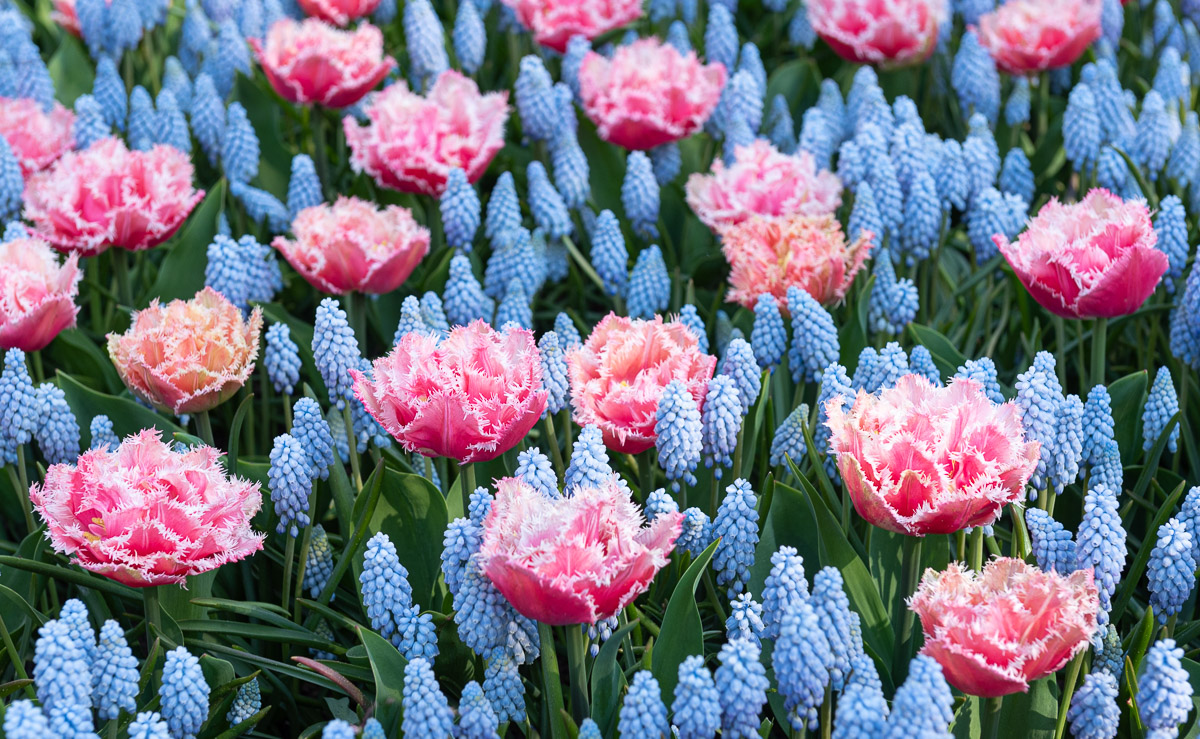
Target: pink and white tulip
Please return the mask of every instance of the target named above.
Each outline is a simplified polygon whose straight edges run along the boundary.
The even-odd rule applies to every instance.
[[[988,562],[978,574],[953,561],[943,572],[927,570],[908,606],[919,616],[926,640],[921,652],[938,660],[949,682],[964,693],[984,697],[997,697],[1018,692],[1027,692],[1030,682],[1055,673],[1086,648],[1097,627],[1098,593],[1092,570],[1079,570],[1065,576],[1052,571],[1045,572],[1016,558],[999,558]]]
[[[483,571],[516,610],[526,617],[551,625],[588,624],[613,616],[645,591],[659,570],[665,565],[681,531],[683,516],[677,512],[662,513],[649,526],[628,492],[614,476],[598,487],[584,486],[574,489],[571,496],[550,498],[519,478],[506,478],[497,482],[497,495],[483,526],[483,539],[478,558]]]
[[[468,326],[454,326],[444,340],[414,332],[404,336],[389,355],[374,361],[371,376],[353,370],[355,394],[374,418],[409,452],[417,452],[430,457],[449,457],[463,464],[491,460],[515,446],[538,421],[547,404],[547,392],[542,389],[542,363],[533,335],[529,330],[511,328],[499,333],[480,320]]]
[[[1112,318],[1137,311],[1153,291],[1170,264],[1167,256],[1156,246],[1157,238],[1146,204],[1142,201],[1125,201],[1104,189],[1094,189],[1080,202],[1066,205],[1052,198],[1013,243],[1001,234],[994,235],[993,240],[1027,290],[1046,310],[1065,318]]]
[[[34,238],[20,238],[0,244],[0,349],[17,348],[27,352],[37,351],[45,347],[63,330],[74,326],[79,308],[74,304],[80,278],[77,255],[71,254],[62,265],[55,251],[44,241]]]
[[[919,63],[929,58],[936,46],[940,25],[950,22],[948,0],[808,0],[805,5],[812,28],[839,56],[851,61],[891,67]]]
[[[49,169],[32,174],[27,181],[25,196],[25,217],[32,222],[35,233],[59,250],[84,256],[94,256],[113,246],[136,251],[157,246],[172,237],[205,194],[192,188],[193,168],[188,155],[170,146],[158,145],[147,151],[130,151],[120,139],[108,138],[97,142],[84,151],[68,152]]]
[[[1101,33],[1102,0],[1010,0],[978,19],[978,38],[1001,70],[1014,75],[1028,75],[1072,64]]]
[[[685,55],[656,38],[645,38],[617,47],[611,59],[590,51],[584,58],[579,72],[580,94],[585,112],[596,125],[600,138],[628,149],[645,150],[685,138],[699,130],[717,105],[728,73],[721,64],[702,64],[691,50]]]
[[[134,588],[186,582],[187,578],[248,557],[262,548],[263,535],[252,530],[251,521],[262,505],[259,484],[225,475],[218,450],[203,445],[178,453],[152,428],[126,438],[117,449],[90,450],[79,457],[77,464],[55,464],[48,469],[43,485],[32,485],[30,499],[47,526],[47,536],[56,552],[71,555],[75,564]]]
[[[519,22],[532,33],[536,42],[561,53],[565,51],[567,44],[572,36],[580,35],[590,40],[607,32],[635,21],[642,16],[641,0],[501,0],[504,4],[514,11]]]
[[[988,399],[981,385],[970,379],[954,379],[948,387],[936,387],[925,377],[909,374],[876,395],[860,391],[848,413],[843,411],[840,396],[827,405],[831,442],[844,483],[858,513],[871,524],[891,531],[918,536],[954,533],[963,528],[994,524],[1004,505],[1019,501],[1039,459],[1039,442],[1025,440],[1018,409],[1011,402],[998,405]]]
[[[206,286],[191,301],[174,300],[162,307],[156,298],[148,308],[135,313],[130,328],[123,334],[108,334],[108,352],[122,380],[132,393],[159,409],[181,415],[210,410],[235,394],[252,374],[257,356],[262,322],[261,309],[255,308],[248,320],[243,319],[241,311],[215,290]]]
[[[353,31],[340,30],[318,19],[310,18],[300,22],[284,18],[273,24],[262,42],[254,38],[249,39],[268,81],[280,96],[291,102],[303,104],[318,104],[331,108],[341,108],[355,104],[384,79],[396,65],[395,59],[383,54],[383,36],[379,29],[368,23],[361,24]]]
[[[595,425],[601,429],[606,445],[617,452],[635,454],[654,446],[656,439],[655,424],[659,401],[666,386],[676,379],[684,384],[698,406],[702,407],[708,382],[713,375],[717,359],[700,351],[697,338],[687,326],[677,321],[664,322],[660,315],[651,320],[634,320],[611,313],[600,321],[582,346],[567,355],[574,421],[580,426]]]
[[[56,102],[48,113],[36,101],[26,98],[0,98],[0,133],[10,146],[21,167],[22,173],[26,177],[51,165],[74,146],[72,127],[75,117],[73,112]]]
[[[344,26],[352,21],[369,15],[374,12],[382,0],[298,0],[300,7],[306,14],[339,26]]]
[[[352,197],[340,197],[333,205],[323,204],[303,209],[291,224],[295,240],[279,235],[272,244],[308,282],[321,291],[336,294],[355,292],[382,294],[395,290],[406,280],[429,250],[430,232],[417,223],[408,209],[393,205],[378,209],[373,203]]]
[[[504,143],[504,129],[508,116],[507,91],[482,94],[474,81],[453,70],[442,72],[426,97],[413,93],[402,80],[395,82],[376,95],[366,106],[369,124],[362,126],[352,117],[346,117],[343,122],[346,139],[351,149],[351,165],[355,171],[368,173],[381,186],[401,191],[441,196],[451,169],[462,168],[471,183],[480,178]]]

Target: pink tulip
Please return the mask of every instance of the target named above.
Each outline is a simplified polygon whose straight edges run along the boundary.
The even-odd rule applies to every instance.
[[[720,157],[714,160],[711,174],[692,173],[687,182],[687,203],[704,224],[717,233],[756,215],[771,217],[795,215],[833,215],[841,204],[842,181],[828,170],[818,170],[814,159],[807,151],[799,150],[793,155],[781,154],[769,141],[756,138],[751,145],[735,147],[735,161],[728,168]]]
[[[842,300],[870,252],[872,235],[869,231],[862,233],[854,243],[848,245],[838,221],[831,215],[808,216],[794,215],[778,218],[755,217],[724,230],[721,239],[723,252],[731,267],[730,286],[726,299],[753,309],[759,295],[765,293],[773,295],[781,307],[785,307],[787,289],[792,286],[800,287],[820,303],[825,304]]]
[[[49,169],[32,174],[28,179],[25,195],[25,217],[33,223],[36,234],[61,251],[92,257],[113,246],[131,250],[145,250],[161,244],[175,233],[205,193],[192,187],[193,168],[188,156],[174,147],[159,145],[148,151],[129,151],[120,139],[107,137],[83,151],[67,153]]]
[[[607,446],[617,452],[636,454],[655,445],[655,427],[658,404],[664,389],[674,380],[682,381],[700,408],[703,403],[708,382],[713,376],[716,359],[700,351],[697,338],[682,322],[664,322],[660,315],[651,320],[634,320],[611,313],[600,321],[582,346],[567,355],[574,421],[580,426],[595,425],[601,429]]]
[[[491,460],[515,446],[538,421],[547,404],[547,393],[542,388],[542,365],[532,332],[514,327],[499,333],[480,320],[469,325],[454,327],[440,343],[437,338],[413,332],[405,335],[389,355],[374,361],[372,376],[353,370],[355,394],[375,419],[408,451],[432,457],[449,457],[463,464]]]
[[[210,410],[236,393],[253,372],[262,324],[261,311],[257,307],[246,321],[240,311],[222,295],[206,286],[191,301],[174,300],[162,307],[156,298],[147,309],[135,313],[130,328],[123,334],[108,334],[108,352],[122,380],[131,392],[157,408],[179,415]]]
[[[641,0],[501,0],[504,4],[514,11],[520,23],[531,31],[537,43],[561,53],[565,51],[568,42],[572,36],[580,35],[590,40],[607,32],[630,23],[642,16]]]
[[[482,94],[474,81],[453,70],[442,73],[425,98],[411,92],[403,81],[395,82],[376,95],[366,107],[368,125],[360,126],[353,117],[346,117],[343,122],[347,142],[352,150],[351,164],[355,171],[368,173],[381,186],[401,191],[439,196],[444,189],[450,169],[462,168],[470,182],[475,182],[481,176],[504,143],[504,129],[508,116],[507,91]]]
[[[53,0],[53,9],[51,13],[51,19],[57,23],[71,34],[77,37],[82,36],[76,11],[76,0]],[[106,4],[111,4],[111,0],[106,0]]]
[[[254,38],[249,39],[268,81],[280,96],[289,101],[302,104],[318,104],[331,108],[341,108],[355,104],[384,79],[396,65],[395,60],[383,54],[383,36],[379,29],[368,23],[362,23],[353,31],[343,31],[315,18],[310,18],[300,22],[285,18],[273,23],[265,38],[265,44]]]
[[[839,56],[851,61],[891,67],[919,63],[929,58],[936,46],[940,25],[949,22],[948,0],[809,0],[805,5],[812,28]]]
[[[1016,558],[998,558],[987,563],[979,574],[953,561],[942,573],[927,569],[908,606],[919,616],[926,639],[921,652],[938,660],[949,682],[964,693],[984,697],[997,697],[1017,692],[1028,692],[1028,683],[1054,673],[1086,648],[1097,627],[1098,592],[1091,569],[1076,571],[1066,576],[1051,571],[1045,572]]]
[[[645,38],[617,47],[611,59],[590,51],[584,58],[579,73],[580,94],[585,112],[596,125],[600,138],[628,149],[645,150],[685,138],[700,129],[718,103],[726,78],[726,71],[721,64],[702,64],[691,50],[685,55],[656,38]]]
[[[382,0],[298,0],[301,9],[307,14],[336,25],[343,26],[356,19],[368,16],[376,10]]]
[[[1087,47],[1101,35],[1102,0],[1010,0],[978,19],[978,39],[990,53],[998,68],[1012,75],[1027,75],[1070,65],[1079,58]]]
[[[278,235],[272,244],[308,282],[321,291],[337,294],[356,292],[382,294],[395,290],[405,281],[429,250],[430,232],[417,223],[408,209],[393,205],[377,210],[373,203],[352,197],[340,197],[332,206],[323,204],[301,210],[292,224],[293,240]]]
[[[19,163],[24,176],[46,168],[75,146],[72,128],[75,117],[72,111],[55,102],[48,114],[35,100],[24,98],[0,98],[0,136],[6,139]]]
[[[988,399],[981,385],[970,379],[957,379],[942,389],[920,375],[906,375],[876,396],[860,391],[849,412],[843,412],[840,396],[827,405],[831,441],[845,486],[859,514],[870,523],[888,530],[911,535],[948,534],[964,528],[994,524],[1004,505],[1020,500],[1039,458],[1040,444],[1025,441],[1019,411],[1013,403],[995,404]]]
[[[263,536],[252,529],[251,520],[261,507],[260,484],[225,475],[216,449],[202,446],[176,453],[156,429],[147,429],[125,439],[116,450],[95,449],[80,455],[77,465],[55,464],[46,473],[44,485],[33,485],[29,493],[33,505],[48,527],[47,534],[55,551],[73,556],[76,565],[135,588],[185,582],[187,578],[242,559],[261,549]]]
[[[662,513],[647,528],[641,511],[615,475],[599,487],[576,487],[571,496],[549,498],[518,477],[498,480],[496,498],[486,519],[479,558],[483,571],[516,610],[524,616],[550,625],[589,624],[611,617],[643,593],[660,569],[665,565],[681,531],[683,516],[677,512]]]
[[[21,238],[0,244],[0,349],[16,348],[29,352],[42,349],[63,330],[74,326],[78,309],[74,302],[80,277],[77,255],[71,254],[61,266],[57,255],[47,243],[35,238]]]
[[[1104,189],[1094,189],[1079,203],[1065,205],[1051,198],[1016,241],[1011,243],[1001,234],[992,238],[1024,286],[1041,305],[1054,314],[1066,318],[1110,318],[1129,314],[1137,310],[1153,292],[1169,265],[1168,257],[1155,246],[1157,239],[1146,204],[1141,201],[1125,201]]]

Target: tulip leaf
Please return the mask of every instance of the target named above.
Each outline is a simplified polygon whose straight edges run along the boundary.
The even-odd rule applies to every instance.
[[[380,635],[368,629],[360,628],[357,632],[368,654],[375,685],[375,716],[382,724],[384,736],[399,736],[402,714],[402,707],[404,672],[407,662],[395,647]]]
[[[440,604],[433,599],[433,590],[440,574],[443,537],[448,521],[448,517],[444,498],[429,481],[417,475],[401,473],[383,465],[380,472],[384,477],[382,496],[370,521],[368,536],[381,532],[387,534],[396,548],[399,559],[408,571],[414,599],[423,609],[436,609]]]
[[[1140,370],[1118,379],[1107,386],[1111,400],[1112,415],[1115,422],[1114,435],[1118,443],[1123,463],[1130,464],[1142,454],[1142,443],[1141,416],[1147,393],[1148,375],[1147,370]]]
[[[47,68],[54,82],[55,98],[66,107],[72,107],[78,97],[93,90],[94,80],[93,66],[80,40],[68,33],[60,33],[61,43],[47,63]]]
[[[176,432],[185,432],[182,428],[155,411],[145,408],[131,399],[104,394],[85,386],[70,375],[61,372],[57,373],[57,384],[64,391],[66,399],[82,429],[87,427],[96,415],[105,414],[112,421],[115,434],[119,439],[147,428],[157,428],[167,435],[168,441]]]
[[[695,596],[697,587],[719,544],[719,540],[709,545],[689,566],[676,585],[669,601],[663,618],[660,638],[656,641],[652,655],[651,668],[664,696],[673,695],[678,676],[679,665],[690,655],[704,655],[704,641],[703,626]]]
[[[190,299],[204,287],[207,262],[207,250],[217,233],[218,218],[223,208],[226,185],[223,179],[212,187],[181,228],[177,235],[164,247],[167,251],[153,286],[137,301],[140,306],[148,305],[151,299],[157,297],[163,302],[175,299]]]
[[[967,695],[955,714],[954,721],[950,729],[955,739],[980,739],[982,732],[982,713],[985,708],[985,702],[980,697]]]
[[[1055,732],[1058,710],[1057,684],[1053,675],[1030,683],[1028,693],[1016,693],[1006,696],[1000,710],[1000,735],[1014,737],[1053,737]]]
[[[79,329],[75,328],[61,332],[43,351],[43,358],[49,364],[63,369],[87,385],[103,392],[120,392],[124,386],[106,351]]]
[[[615,631],[603,645],[594,661],[591,674],[591,703],[592,717],[600,727],[602,735],[609,736],[613,734],[620,701],[620,693],[626,682],[624,673],[617,663],[618,652],[625,638],[638,622],[634,621]]]
[[[953,344],[948,338],[934,329],[913,322],[908,328],[916,341],[928,349],[935,365],[943,378],[951,377],[957,372],[958,368],[968,360]]]

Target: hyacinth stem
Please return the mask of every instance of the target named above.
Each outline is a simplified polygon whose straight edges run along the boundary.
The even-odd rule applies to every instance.
[[[1055,333],[1055,355],[1057,375],[1060,384],[1065,388],[1067,383],[1066,376],[1066,357],[1064,353],[1066,344],[1065,331],[1065,323],[1063,318],[1055,315],[1053,322]]]
[[[199,437],[209,446],[216,447],[215,443],[209,415],[209,411],[201,411],[196,414],[196,425]]]
[[[563,449],[566,454],[569,454],[573,447],[572,421],[569,406],[562,411],[562,423],[564,431],[564,444]],[[564,456],[564,462],[568,459]]]
[[[822,739],[831,739],[833,721],[832,718],[832,705],[833,699],[832,690],[830,685],[826,685],[825,696],[820,711],[820,730]]]
[[[361,465],[357,449],[357,445],[355,436],[352,416],[350,408],[347,402],[342,409],[344,425],[346,430],[347,438],[348,455],[350,459],[353,480],[356,495],[361,491],[363,485],[361,471]]]
[[[576,265],[593,283],[597,285],[604,294],[608,294],[608,290],[605,287],[604,282],[592,266],[589,260],[582,254],[569,236],[563,235],[562,241],[566,247],[569,255],[575,261]],[[620,297],[615,297],[615,301],[620,301]],[[623,310],[617,312],[624,314]]]
[[[111,250],[113,257],[112,261],[113,269],[117,284],[118,297],[122,305],[132,307],[134,303],[128,262],[129,254],[125,249],[117,248]]]
[[[151,586],[142,589],[147,628],[148,644],[152,644],[158,633],[162,632],[161,608],[159,599],[160,595],[160,586]]]
[[[27,533],[32,532],[35,528],[35,524],[32,512],[32,508],[30,500],[28,496],[28,489],[22,482],[21,477],[13,466],[8,466],[7,468],[14,491],[17,496],[24,514],[27,529]],[[23,465],[23,450],[19,445],[17,451],[19,463]]]
[[[1061,697],[1055,734],[1055,739],[1063,739],[1068,710],[1075,688],[1086,652],[1085,649],[1073,658],[1069,665]]]
[[[541,668],[544,693],[548,702],[547,712],[550,723],[550,736],[554,739],[567,739],[568,735],[563,716],[564,703],[562,689],[562,684],[551,625],[539,622],[538,626],[541,657]]]
[[[309,499],[309,524],[305,527],[302,537],[299,555],[297,571],[294,583],[294,590],[298,600],[303,592],[303,582],[305,577],[308,557],[311,547],[312,532],[316,515],[315,508],[317,495],[316,486],[316,480],[314,479]],[[300,608],[297,602],[294,614],[294,621],[300,624]]]
[[[469,516],[469,509],[470,497],[476,487],[476,476],[473,462],[461,465],[460,482],[463,510],[463,516]]]
[[[742,476],[742,465],[744,441],[745,423],[743,417],[743,422],[739,428],[737,436],[737,440],[735,448],[733,463],[733,473],[736,478]]]
[[[571,714],[578,725],[590,715],[590,710],[588,694],[588,677],[586,660],[587,648],[587,640],[582,626],[567,626],[566,630],[568,654],[568,665],[571,695]]]
[[[983,731],[982,736],[983,739],[997,739],[1001,736],[1000,729],[1000,724],[1001,710],[1003,698],[1000,697],[987,698],[982,724]]]
[[[984,530],[982,526],[976,526],[972,532],[972,541],[971,564],[972,569],[977,572],[981,572],[984,556],[983,557],[984,543]]]
[[[3,645],[5,654],[9,657],[15,671],[17,678],[21,680],[28,680],[28,675],[25,670],[24,665],[12,640],[11,635],[6,625],[3,620],[2,614],[0,614],[0,644]],[[31,700],[36,699],[36,693],[32,684],[25,686],[24,690]]]
[[[1177,620],[1178,614],[1174,614],[1168,618],[1167,622],[1163,627],[1163,632],[1164,638],[1173,638],[1174,633]]]
[[[1107,334],[1107,318],[1097,318],[1093,328],[1092,350],[1090,380],[1093,385],[1104,384],[1105,374]]]
[[[293,425],[293,413],[291,404],[286,396],[282,402],[284,414],[285,423],[290,432]],[[264,391],[264,407],[268,407],[266,403],[269,397]],[[266,423],[267,415],[264,413],[264,426]]]
[[[367,349],[367,339],[366,322],[367,306],[366,297],[363,293],[352,292],[347,295],[347,305],[348,321],[357,340],[360,352],[365,354]]]
[[[565,469],[562,453],[559,444],[552,413],[547,413],[544,420],[545,427],[547,438],[546,443],[550,450],[551,456],[558,479],[560,480],[564,479]]]
[[[291,579],[295,557],[296,537],[291,535],[289,531],[285,533],[286,540],[283,561],[284,569],[282,585],[282,593],[281,604],[284,610],[288,612],[291,598]]]
[[[921,573],[920,565],[923,541],[923,537],[915,536],[905,536],[903,547],[903,569],[905,588],[903,592],[906,597],[910,596],[915,592]],[[896,642],[896,650],[894,664],[906,664],[909,659],[915,614],[912,610],[906,608],[903,615],[899,638]]]

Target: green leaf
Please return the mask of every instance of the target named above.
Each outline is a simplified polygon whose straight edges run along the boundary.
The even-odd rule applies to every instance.
[[[1145,529],[1145,537],[1133,561],[1126,570],[1115,598],[1112,602],[1111,621],[1117,623],[1134,592],[1148,563],[1149,558],[1157,539],[1157,531],[1168,520],[1175,510],[1178,500],[1186,488],[1186,484],[1180,484],[1161,507],[1150,526]]]
[[[17,691],[33,685],[33,680],[29,679],[18,679],[6,683],[0,684],[0,700],[4,699],[11,695]]]
[[[259,170],[256,180],[258,186],[278,196],[286,193],[290,174],[291,155],[284,146],[282,138],[278,133],[281,129],[280,117],[281,101],[271,92],[265,92],[255,83],[262,82],[265,86],[265,79],[257,74],[254,79],[238,74],[235,85],[235,98],[243,104],[249,120],[255,131],[272,133],[260,134],[260,155]],[[327,111],[317,108],[312,110],[313,117],[329,115]]]
[[[1142,454],[1142,440],[1141,423],[1142,409],[1146,398],[1148,382],[1148,373],[1144,369],[1121,378],[1108,385],[1109,394],[1111,398],[1112,414],[1115,421],[1114,434],[1119,446],[1123,463],[1130,464]]]
[[[982,732],[982,714],[985,708],[985,702],[981,698],[968,695],[956,712],[951,731],[955,739],[980,739]]]
[[[678,676],[679,665],[690,655],[704,655],[704,630],[695,596],[698,584],[714,554],[719,541],[714,541],[691,563],[678,582],[675,587],[662,620],[660,638],[655,642],[651,662],[651,670],[665,696],[673,695]]]
[[[173,299],[189,299],[204,287],[204,277],[207,264],[207,249],[216,235],[218,218],[223,208],[226,184],[222,179],[208,193],[175,238],[171,240],[154,284],[140,302],[144,306],[155,296],[164,302]]]
[[[300,627],[282,628],[267,625],[210,619],[182,620],[177,623],[183,634],[196,633],[211,633],[280,643],[284,643],[336,652],[342,651],[340,645],[330,643],[328,639],[314,635]]]
[[[79,39],[69,33],[61,33],[61,44],[46,64],[55,85],[55,97],[66,107],[71,108],[79,96],[92,91],[94,80],[93,66],[88,55]]]
[[[1052,739],[1055,733],[1058,710],[1057,688],[1054,675],[1030,683],[1028,693],[1015,693],[1005,697],[1000,712],[1000,736],[1013,737],[1028,737],[1032,739]]]
[[[108,395],[86,387],[70,375],[59,372],[57,376],[57,384],[64,392],[68,403],[79,422],[81,427],[87,426],[92,418],[101,414],[107,415],[113,423],[114,432],[119,439],[147,428],[157,428],[170,437],[185,430],[153,410],[146,408],[129,399]]]
[[[132,601],[140,601],[141,599],[136,590],[112,580],[73,566],[69,568],[49,563],[10,556],[0,556],[0,565],[30,572],[68,583],[122,597]]]
[[[48,364],[75,376],[88,385],[102,392],[120,392],[124,386],[107,353],[81,330],[77,328],[61,332],[50,345],[43,350],[43,354]]]
[[[407,662],[393,645],[375,632],[365,629],[359,629],[359,636],[368,654],[375,683],[376,702],[375,715],[382,725],[385,736],[398,736],[402,718],[402,695],[404,679],[404,672]]]
[[[414,599],[424,609],[435,609],[440,604],[434,602],[432,594],[440,572],[443,537],[448,521],[445,502],[440,492],[427,480],[417,475],[400,473],[384,466],[381,471],[384,476],[382,496],[371,519],[368,530],[370,535],[380,532],[387,534],[396,548],[399,559],[408,571]]]
[[[623,672],[617,663],[618,651],[629,632],[638,624],[636,620],[615,631],[603,645],[593,664],[591,676],[591,701],[592,717],[600,727],[602,735],[607,736],[613,735],[620,702],[621,691],[627,683]]]
[[[934,329],[915,323],[911,323],[909,329],[915,340],[928,349],[936,366],[943,377],[953,376],[957,371],[968,359],[958,350],[948,338]]]

